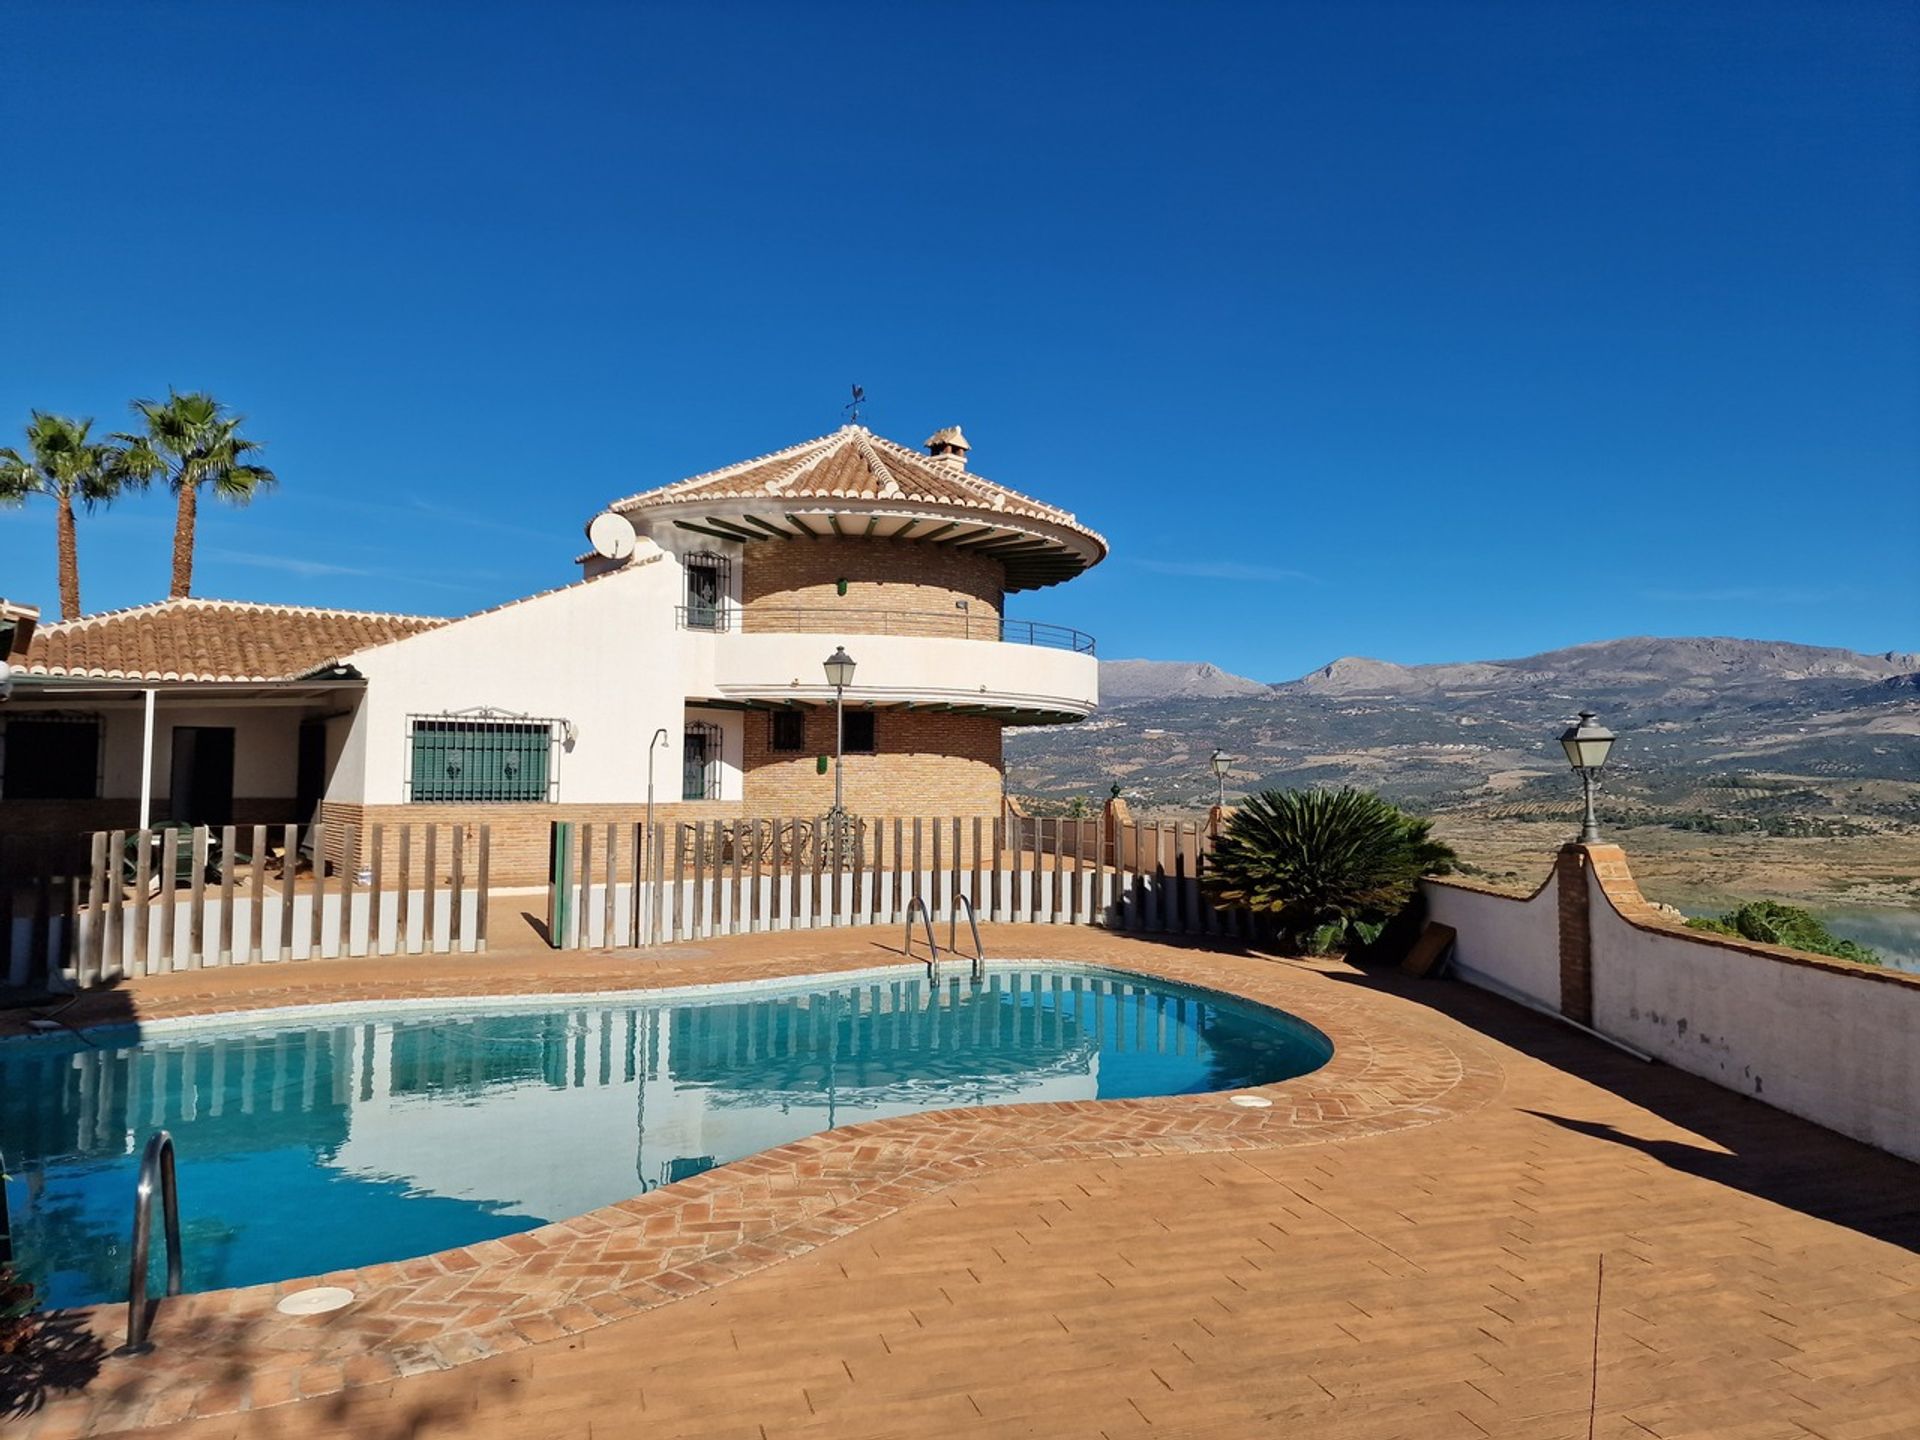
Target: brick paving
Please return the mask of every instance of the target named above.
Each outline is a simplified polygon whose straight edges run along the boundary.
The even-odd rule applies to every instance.
[[[990,953],[1088,959],[1232,990],[1300,1013],[1335,1038],[1336,1059],[1317,1073],[1267,1088],[1272,1110],[1242,1110],[1218,1096],[965,1111],[868,1123],[796,1143],[578,1219],[449,1254],[337,1276],[361,1298],[336,1316],[291,1322],[271,1313],[278,1286],[191,1297],[161,1307],[151,1358],[109,1362],[79,1394],[54,1396],[19,1432],[40,1437],[152,1425],[177,1440],[316,1434],[562,1436],[648,1432],[676,1436],[1053,1435],[1586,1436],[1636,1436],[1866,1437],[1920,1434],[1920,1170],[1670,1070],[1642,1066],[1570,1031],[1463,988],[1058,928],[993,931]],[[305,999],[609,988],[865,966],[884,956],[870,931],[736,939],[647,958],[538,955],[323,964],[160,978],[98,1002],[156,1015]]]

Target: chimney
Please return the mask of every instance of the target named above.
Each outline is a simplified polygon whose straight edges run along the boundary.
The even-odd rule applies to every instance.
[[[928,453],[936,462],[949,467],[962,470],[966,468],[969,446],[959,426],[949,426],[938,431],[925,442]]]

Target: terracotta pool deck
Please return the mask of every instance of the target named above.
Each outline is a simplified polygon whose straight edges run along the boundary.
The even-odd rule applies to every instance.
[[[165,1302],[149,1358],[100,1358],[122,1310],[75,1318],[64,1380],[87,1379],[79,1391],[0,1379],[0,1414],[10,1435],[46,1437],[146,1427],[173,1440],[324,1435],[558,1437],[1012,1436],[1623,1437],[1855,1440],[1920,1432],[1920,1169],[1664,1067],[1646,1066],[1566,1028],[1465,987],[1076,929],[995,927],[989,954],[1090,960],[1211,985],[1282,1006],[1322,1026],[1339,1048],[1328,1068],[1263,1090],[1271,1109],[1242,1109],[1217,1096],[959,1112],[870,1123],[799,1142],[569,1223],[422,1261],[352,1273],[356,1304],[332,1316],[291,1322],[272,1314],[273,1286]],[[732,939],[636,957],[545,952],[276,966],[159,977],[81,1003],[66,1017],[161,1016],[335,999],[620,989],[887,964],[892,935],[858,930]]]

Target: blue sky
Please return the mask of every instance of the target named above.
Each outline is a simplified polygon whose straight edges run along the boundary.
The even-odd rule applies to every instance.
[[[869,425],[906,443],[961,422],[980,472],[1074,510],[1112,540],[1113,559],[1072,585],[1014,599],[1013,613],[1093,630],[1105,655],[1208,659],[1259,679],[1285,679],[1347,652],[1408,661],[1496,657],[1622,634],[1729,634],[1876,649],[1920,649],[1920,21],[1906,4],[1442,4],[734,6],[70,3],[0,4],[0,165],[10,206],[0,237],[0,431],[14,441],[32,406],[119,426],[131,396],[207,387],[246,414],[284,483],[247,512],[203,508],[197,593],[453,614],[569,579],[584,521],[604,500],[831,430],[851,381],[870,391]],[[82,581],[90,611],[164,595],[172,509],[155,494],[82,521]],[[0,594],[55,606],[51,509],[0,514]]]

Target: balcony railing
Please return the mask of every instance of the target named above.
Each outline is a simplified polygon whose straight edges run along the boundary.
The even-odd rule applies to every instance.
[[[1085,655],[1096,654],[1094,637],[1070,627],[956,611],[952,614],[878,610],[842,607],[758,607],[731,610],[715,606],[682,606],[676,611],[680,628],[718,632],[738,630],[748,633],[816,633],[869,634],[924,638],[959,638],[1062,649]]]

